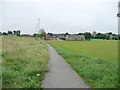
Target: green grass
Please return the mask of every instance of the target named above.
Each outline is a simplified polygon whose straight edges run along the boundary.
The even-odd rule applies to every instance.
[[[49,56],[47,46],[43,43],[38,40],[33,39],[35,38],[23,37],[3,37],[2,40],[2,63],[3,67],[2,78],[3,79],[2,82],[3,88],[41,88],[42,80],[44,79],[44,75],[47,70],[47,65],[49,60]]]
[[[49,43],[57,50],[59,54],[63,56],[63,57],[71,66],[85,81],[87,83],[92,87],[99,88],[114,88],[118,87],[118,41],[110,41],[104,40],[102,41],[48,41],[48,43]]]

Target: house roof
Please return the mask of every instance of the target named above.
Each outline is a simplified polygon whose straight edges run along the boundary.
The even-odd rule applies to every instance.
[[[68,35],[68,37],[75,38],[80,38],[85,36],[83,35]]]

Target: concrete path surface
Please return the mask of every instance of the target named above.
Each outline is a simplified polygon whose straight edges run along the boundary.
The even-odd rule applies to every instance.
[[[56,52],[54,48],[49,45],[48,46],[50,57],[50,61],[48,65],[48,71],[45,76],[45,79],[43,80],[42,87],[45,88],[89,88],[89,86],[84,83],[82,79],[78,76],[74,70],[72,70],[72,69],[60,55]]]

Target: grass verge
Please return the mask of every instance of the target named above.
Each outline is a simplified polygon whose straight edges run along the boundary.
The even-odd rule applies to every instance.
[[[111,56],[109,56],[113,58],[110,60],[105,58],[104,60],[102,56],[101,57],[101,58],[96,57],[92,57],[87,54],[86,54],[85,56],[85,52],[83,49],[84,53],[84,56],[80,51],[79,53],[79,48],[80,46],[81,48],[81,43],[84,43],[84,45],[87,45],[83,47],[85,48],[86,46],[89,49],[89,53],[91,49],[91,53],[92,53],[92,49],[94,50],[94,47],[96,47],[96,45],[92,46],[93,48],[89,48],[87,46],[88,44],[85,42],[80,42],[79,46],[77,41],[77,44],[79,47],[75,47],[76,46],[76,42],[72,41],[71,42],[65,41],[61,42],[63,41],[49,41],[50,44],[57,50],[59,54],[63,56],[63,57],[71,66],[78,74],[79,75],[84,79],[86,83],[88,83],[91,87],[96,88],[117,88],[118,86],[118,65],[117,60],[110,61],[114,58]],[[102,52],[103,46],[99,45],[99,48],[101,48],[101,54]],[[113,47],[111,50],[111,53],[113,53],[112,51]],[[75,48],[76,50],[73,49],[74,46]],[[107,58],[107,54],[106,52],[106,56]],[[68,42],[69,44],[66,43]],[[93,42],[88,42],[91,43]],[[110,44],[109,47],[111,46]],[[98,52],[99,54],[99,49]],[[116,53],[117,55],[117,50]],[[60,43],[62,44],[59,44]],[[87,53],[87,50],[86,52]]]
[[[39,41],[34,39],[35,38],[23,37],[3,37],[2,40],[2,63],[3,65],[2,80],[3,78],[2,82],[3,88],[41,88],[41,84],[43,79],[44,79],[44,75],[47,69],[47,66],[49,59],[48,51],[47,46],[43,43]]]

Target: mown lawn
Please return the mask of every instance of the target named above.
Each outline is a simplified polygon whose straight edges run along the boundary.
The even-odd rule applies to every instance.
[[[48,43],[49,43],[57,50],[59,54],[63,56],[64,58],[78,74],[79,75],[84,79],[86,83],[88,83],[91,87],[100,88],[114,88],[118,87],[118,41],[110,41],[104,40],[102,41],[48,41]]]
[[[41,84],[43,79],[44,79],[44,75],[47,70],[47,65],[49,60],[49,56],[47,46],[43,43],[38,40],[33,39],[35,38],[25,37],[2,37],[2,64],[3,68],[2,73],[2,87],[5,88],[41,88]]]

